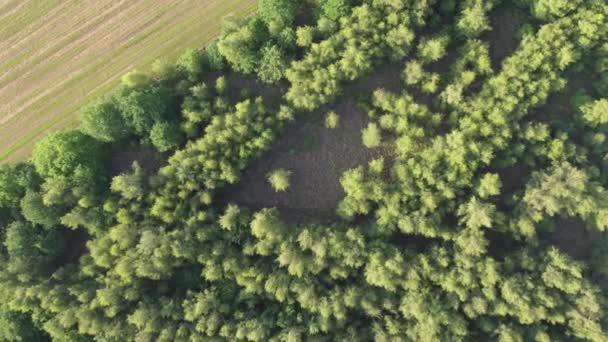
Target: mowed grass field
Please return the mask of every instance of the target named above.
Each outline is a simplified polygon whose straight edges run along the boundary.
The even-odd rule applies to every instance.
[[[118,84],[122,75],[133,68],[144,70],[158,59],[175,60],[186,48],[203,46],[218,35],[225,17],[232,16],[238,18],[252,14],[256,7],[255,0],[0,0],[0,163],[13,162],[29,158],[34,143],[50,132],[77,125],[77,116],[80,108],[93,98],[109,91]]]

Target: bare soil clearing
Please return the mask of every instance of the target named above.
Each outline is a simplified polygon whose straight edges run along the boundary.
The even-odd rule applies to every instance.
[[[295,221],[312,217],[332,217],[337,205],[344,195],[339,179],[344,171],[362,165],[366,165],[370,160],[386,153],[383,149],[367,149],[361,144],[360,132],[368,123],[367,114],[357,109],[351,101],[346,101],[333,107],[336,112],[340,114],[342,119],[338,128],[331,130],[324,127],[323,122],[324,117],[317,112],[314,119],[289,128],[270,151],[246,170],[239,183],[219,197],[220,202],[233,202],[255,211],[268,207],[277,207],[288,220]],[[276,193],[267,182],[267,173],[280,167],[292,172],[291,185],[286,192]]]
[[[370,121],[366,112],[357,107],[354,101],[358,94],[370,94],[380,87],[397,93],[404,88],[400,78],[403,61],[393,65],[382,68],[353,84],[346,86],[344,90],[345,98],[332,105],[311,113],[302,113],[297,122],[286,129],[282,136],[266,154],[255,162],[244,172],[239,183],[224,190],[219,194],[217,200],[218,204],[236,203],[253,211],[268,207],[277,207],[288,222],[304,222],[313,217],[318,221],[335,221],[335,209],[344,196],[340,178],[345,171],[361,165],[365,166],[373,159],[384,156],[389,167],[392,151],[391,147],[381,147],[374,149],[368,149],[362,144],[361,131]],[[280,167],[292,172],[290,188],[285,192],[277,193],[271,187],[267,180],[268,173]],[[331,110],[335,111],[340,117],[340,123],[336,129],[329,129],[324,126],[325,114]]]

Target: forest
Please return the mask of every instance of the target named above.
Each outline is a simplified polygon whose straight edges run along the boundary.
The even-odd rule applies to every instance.
[[[538,341],[608,341],[608,2],[598,0],[259,0],[256,14],[240,22],[228,21],[220,37],[204,48],[188,50],[174,63],[158,62],[149,70],[125,73],[120,86],[81,109],[79,128],[51,134],[38,142],[29,161],[0,167],[0,341]]]

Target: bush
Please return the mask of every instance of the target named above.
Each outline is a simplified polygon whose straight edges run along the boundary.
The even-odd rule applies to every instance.
[[[290,185],[291,172],[283,169],[278,169],[271,172],[268,176],[268,180],[272,188],[277,192],[283,192],[287,190]]]
[[[377,124],[375,123],[370,123],[362,132],[362,140],[364,145],[369,148],[374,148],[380,146],[382,141],[381,132]]]
[[[327,113],[325,120],[325,127],[329,129],[336,129],[339,124],[340,117],[334,111],[330,111],[332,112]]]

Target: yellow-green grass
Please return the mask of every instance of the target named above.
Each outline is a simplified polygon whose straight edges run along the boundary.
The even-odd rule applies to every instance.
[[[218,35],[225,17],[232,16],[237,18],[247,16],[255,10],[255,0],[8,0],[0,3],[0,162],[12,162],[27,159],[36,141],[48,133],[77,125],[77,116],[80,108],[94,98],[108,92],[118,84],[122,75],[132,69],[145,69],[157,59],[174,60],[188,48],[203,46]]]

